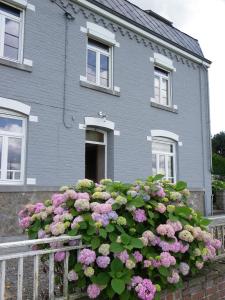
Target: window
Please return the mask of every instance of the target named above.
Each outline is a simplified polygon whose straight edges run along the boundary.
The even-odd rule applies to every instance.
[[[0,57],[15,61],[21,60],[22,52],[22,37],[23,25],[22,27],[23,12],[20,10],[13,7],[0,2]]]
[[[166,179],[172,181],[170,182],[175,182],[176,180],[176,171],[175,167],[176,155],[176,144],[172,141],[168,139],[157,139],[155,138],[152,143],[152,171],[153,175],[160,174],[165,175]]]
[[[107,133],[103,131],[89,128],[86,132],[85,158],[85,178],[91,179],[95,182],[99,182],[101,179],[106,178],[107,170]]]
[[[170,73],[164,70],[157,67],[155,67],[154,72],[154,94],[155,92],[154,98],[155,102],[162,105],[166,106],[170,106],[171,105],[170,84]]]
[[[17,116],[6,113],[0,113],[0,183],[2,184],[15,183],[19,183],[23,182],[24,170],[25,141],[25,130],[26,124],[25,126],[26,119],[20,116]]]
[[[112,60],[112,48],[108,46],[97,41],[93,40],[89,38],[88,40],[87,55],[87,81],[103,87],[110,88],[112,85],[111,67],[112,63],[111,58]]]

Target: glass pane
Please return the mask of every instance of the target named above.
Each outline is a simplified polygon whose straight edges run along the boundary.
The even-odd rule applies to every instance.
[[[9,132],[18,133],[22,133],[22,131],[23,121],[18,119],[14,119],[5,117],[0,117],[0,130]]]
[[[104,86],[109,86],[109,57],[108,57],[104,55],[100,55],[100,84]]]
[[[7,45],[13,47],[17,49],[19,48],[19,38],[12,35],[6,33],[5,36],[5,45]]]
[[[96,52],[92,51],[93,50],[88,50],[88,58],[87,75],[87,80],[92,82],[96,82]]]
[[[170,75],[169,74],[168,72],[164,70],[157,67],[155,67],[155,72],[156,72],[161,75],[166,76]]]
[[[101,43],[102,42],[95,41],[97,40],[88,39],[88,45],[93,46],[91,47],[99,48],[101,50],[109,52],[110,47],[106,45]]]
[[[171,157],[168,157],[168,177],[173,178],[174,176],[174,159],[171,155]]]
[[[153,151],[162,152],[169,153],[173,153],[173,145],[165,143],[155,142],[154,143],[153,141],[152,146]]]
[[[155,88],[159,88],[160,84],[160,78],[157,76],[155,76],[154,84]]]
[[[0,4],[0,11],[2,11],[15,16],[18,17],[20,17],[20,10],[17,9],[5,4],[1,3]]]
[[[5,45],[4,48],[4,57],[6,57],[14,60],[18,60],[18,49]]]
[[[166,170],[165,157],[164,155],[159,155],[159,174],[163,174],[164,175],[166,174]]]
[[[2,149],[3,139],[4,138],[0,137],[0,179],[1,177],[1,168],[2,154]]]
[[[167,93],[168,89],[168,80],[167,80],[163,78],[162,81],[162,90],[166,91]]]
[[[159,102],[160,100],[160,93],[159,88],[155,87],[155,91],[154,98],[156,102]]]
[[[8,171],[17,170],[21,171],[20,170],[21,168],[21,163],[22,145],[22,139],[18,138],[8,138],[8,162],[7,167]],[[9,179],[11,179],[10,177]]]
[[[155,175],[157,174],[157,169],[156,156],[154,153],[152,156],[152,174]]]
[[[86,141],[88,141],[99,142],[104,143],[104,134],[100,132],[96,131],[88,130],[86,132]]]
[[[13,20],[9,19],[6,18],[5,21],[6,19],[5,28],[5,33],[7,33],[14,36],[19,37],[19,23]]]

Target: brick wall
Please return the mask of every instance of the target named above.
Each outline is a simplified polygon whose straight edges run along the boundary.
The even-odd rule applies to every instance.
[[[188,280],[184,284],[184,288],[175,292],[166,292],[162,295],[161,300],[225,300],[225,268],[224,261],[220,261],[222,262],[217,262],[212,264],[209,269],[204,269],[198,277]]]

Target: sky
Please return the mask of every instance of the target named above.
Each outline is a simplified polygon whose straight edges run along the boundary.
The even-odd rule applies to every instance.
[[[150,9],[173,22],[174,26],[188,34],[199,40],[201,47],[206,58],[213,62],[209,70],[211,121],[211,133],[213,135],[221,131],[225,131],[225,49],[225,39],[224,35],[225,29],[225,0],[131,0],[129,1],[144,9]]]

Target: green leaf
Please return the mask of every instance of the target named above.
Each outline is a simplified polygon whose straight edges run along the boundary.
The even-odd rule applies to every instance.
[[[140,197],[137,197],[135,198],[130,201],[129,200],[129,204],[135,206],[137,208],[143,207],[145,204],[144,200]]]
[[[169,213],[169,219],[172,221],[178,221],[179,219],[179,218],[175,216],[171,213]]]
[[[128,245],[130,243],[131,239],[131,237],[130,236],[126,234],[122,234],[121,236],[121,240],[123,244]]]
[[[91,236],[95,234],[96,232],[96,228],[94,226],[90,226],[88,230],[87,229],[87,234]]]
[[[114,225],[110,224],[108,225],[107,225],[105,229],[106,229],[106,231],[110,233],[114,231],[115,228]]]
[[[113,298],[115,294],[115,293],[110,285],[109,287],[108,285],[107,290],[107,297],[108,295],[109,299],[113,299]]]
[[[212,221],[208,219],[204,218],[201,220],[200,221],[200,225],[203,226],[208,226]]]
[[[100,273],[96,276],[92,276],[91,278],[92,282],[102,286],[107,285],[109,283],[110,279],[109,275],[105,272],[102,272]]]
[[[109,238],[111,242],[115,242],[117,238],[117,235],[114,233],[110,233],[109,236]]]
[[[159,174],[158,174],[153,177],[153,181],[158,181],[163,179],[165,175]]]
[[[166,268],[162,266],[160,268],[159,266],[159,270],[158,268],[160,274],[165,277],[168,277],[169,275],[169,270]]]
[[[120,295],[120,300],[129,300],[130,296],[130,291],[126,290]]]
[[[79,223],[80,229],[87,229],[87,224],[84,220],[84,222],[81,222]]]
[[[119,243],[113,242],[110,246],[110,251],[114,253],[118,253],[123,251],[124,250],[123,246]]]
[[[99,231],[99,235],[103,238],[106,239],[107,235],[107,234],[106,230],[101,228]]]
[[[118,259],[117,258],[113,260],[111,264],[111,269],[114,274],[116,274],[118,272],[122,271],[124,267],[122,262]]]
[[[184,217],[188,217],[191,213],[191,209],[188,207],[176,207],[175,209],[175,213],[181,215],[181,216],[183,215]]]
[[[131,244],[133,247],[134,248],[142,249],[144,246],[141,240],[137,238],[132,238],[131,243]]]
[[[119,279],[112,279],[111,284],[112,287],[115,292],[116,293],[120,295],[124,292],[125,288],[125,284],[123,280]]]
[[[100,243],[101,243],[99,238],[97,237],[93,238],[92,237],[91,244],[93,250],[97,249],[100,245]]]
[[[82,264],[81,263],[77,263],[74,268],[74,269],[76,272],[80,272],[82,269]]]
[[[181,191],[187,188],[187,183],[182,181],[180,181],[176,183],[175,188],[176,191]]]
[[[73,229],[69,231],[68,230],[68,235],[71,236],[76,236],[78,231],[77,229]]]

